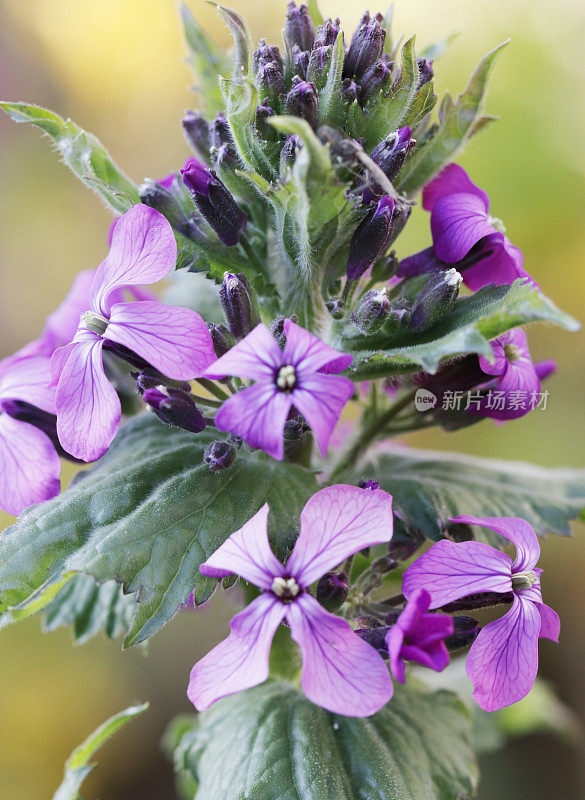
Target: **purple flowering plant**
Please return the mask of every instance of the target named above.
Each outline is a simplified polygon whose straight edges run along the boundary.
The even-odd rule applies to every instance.
[[[235,42],[228,56],[207,36],[188,7],[181,8],[186,40],[203,106],[180,121],[191,153],[166,176],[136,185],[123,174],[96,138],[50,111],[24,103],[0,103],[12,120],[34,124],[52,137],[65,162],[84,183],[100,194],[115,214],[101,265],[85,265],[59,309],[50,313],[39,337],[0,362],[0,508],[19,518],[0,537],[0,627],[37,612],[72,623],[79,639],[103,626],[108,636],[125,632],[125,645],[144,643],[177,613],[196,614],[220,586],[240,605],[227,630],[209,630],[217,644],[204,655],[195,641],[187,695],[200,716],[168,734],[188,798],[354,798],[348,786],[370,786],[370,798],[433,800],[471,796],[478,781],[470,713],[495,712],[526,697],[537,678],[538,639],[559,640],[560,619],[542,600],[538,535],[564,534],[585,505],[585,482],[581,473],[415,449],[391,439],[438,425],[448,431],[474,424],[508,423],[542,408],[554,361],[532,361],[525,326],[541,320],[575,330],[579,324],[554,306],[524,267],[522,252],[491,213],[489,197],[454,160],[471,137],[483,127],[486,84],[501,46],[486,55],[457,99],[446,97],[436,120],[433,54],[392,35],[391,15],[364,13],[354,33],[346,36],[338,19],[324,19],[315,3],[287,5],[283,47],[252,39],[242,17],[218,6]],[[464,659],[476,706],[473,711],[451,692],[433,692],[423,684],[429,670],[450,674],[449,659]],[[399,240],[412,215],[430,212],[428,240],[413,254]],[[61,459],[90,464],[60,493]],[[507,604],[505,615],[490,620],[491,608]]]

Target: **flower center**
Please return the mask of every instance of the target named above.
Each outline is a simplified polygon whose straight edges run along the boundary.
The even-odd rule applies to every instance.
[[[109,321],[103,316],[92,311],[86,311],[82,316],[80,322],[80,326],[100,336],[105,334]]]
[[[537,580],[537,576],[535,572],[531,570],[526,570],[521,572],[515,573],[511,576],[513,590],[529,589]]]
[[[489,216],[488,221],[496,231],[505,234],[506,230],[505,226],[503,222],[500,218]]]
[[[285,392],[290,392],[295,388],[297,381],[295,369],[293,365],[284,365],[280,367],[276,376],[276,384],[279,390]]]
[[[301,591],[299,586],[295,579],[291,577],[289,578],[279,576],[274,578],[271,588],[272,591],[277,597],[285,602],[291,602]]]
[[[504,353],[507,360],[512,363],[520,359],[521,355],[519,350],[517,346],[513,344],[506,344],[504,347]]]

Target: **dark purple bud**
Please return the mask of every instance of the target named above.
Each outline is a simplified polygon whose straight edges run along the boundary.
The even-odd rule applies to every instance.
[[[406,225],[411,214],[412,210],[412,203],[399,198],[396,201],[394,211],[392,233],[388,244],[392,244],[398,237]]]
[[[292,51],[292,65],[293,75],[305,80],[307,76],[307,72],[310,56],[310,51],[303,51],[296,44]]]
[[[224,324],[216,324],[208,323],[208,326],[210,333],[215,354],[219,358],[235,345],[235,339]]]
[[[390,628],[389,626],[378,626],[373,628],[364,628],[356,629],[355,632],[361,638],[373,647],[384,658],[388,659],[388,652],[386,644],[386,636]]]
[[[297,76],[293,81],[292,87],[286,97],[285,106],[285,113],[292,115],[297,116],[305,120],[315,129],[317,121],[318,98],[314,84],[301,80]]]
[[[349,588],[347,573],[343,572],[338,573],[330,572],[322,576],[317,584],[316,591],[316,599],[328,612],[333,612],[339,609],[347,599]]]
[[[142,203],[162,213],[173,227],[184,236],[189,236],[194,231],[191,222],[183,211],[179,203],[169,190],[147,178],[139,188],[139,196]]]
[[[472,644],[478,636],[480,629],[478,621],[472,617],[460,615],[453,617],[453,634],[444,640],[449,651],[454,651],[468,646]]]
[[[325,46],[331,46],[335,44],[338,35],[341,29],[340,18],[333,20],[329,18],[322,24],[317,27],[314,40],[313,47],[314,49]]]
[[[295,313],[290,317],[278,316],[270,326],[270,331],[281,349],[284,348],[286,341],[285,329],[284,328],[286,320],[289,319],[296,324],[297,320],[297,317]]]
[[[442,606],[441,610],[449,613],[460,611],[474,610],[506,604],[512,603],[514,599],[514,593],[511,591],[506,593],[490,592],[485,592],[473,594]]]
[[[361,478],[357,483],[357,487],[366,490],[375,491],[379,489],[380,485],[379,481],[365,478]]]
[[[345,303],[343,299],[339,298],[333,298],[326,302],[326,307],[333,319],[342,319],[345,313]]]
[[[184,115],[182,121],[183,132],[187,141],[198,157],[204,160],[209,160],[209,127],[207,122],[200,113],[188,110]]]
[[[392,72],[391,68],[382,60],[378,60],[366,71],[360,80],[358,94],[360,103],[363,105],[370,100],[389,85]]]
[[[462,276],[454,269],[445,270],[433,274],[415,299],[409,321],[409,328],[414,331],[421,331],[431,327],[442,319],[452,308],[459,294],[462,281]]]
[[[456,543],[475,540],[472,527],[466,523],[455,523],[451,522],[446,525],[445,532],[445,536]]]
[[[288,441],[299,441],[310,429],[310,427],[305,419],[302,416],[299,415],[287,420],[284,427],[284,438]]]
[[[363,16],[357,29],[352,38],[349,50],[346,56],[343,73],[344,77],[354,76],[359,78],[381,57],[386,36],[386,32],[381,24],[381,15],[377,15],[372,19],[367,11]]]
[[[297,8],[294,0],[288,0],[284,31],[285,38],[291,50],[296,44],[302,50],[311,50],[314,40],[314,27],[311,16],[308,9],[304,4]]]
[[[323,46],[313,49],[310,55],[306,72],[307,80],[314,84],[319,89],[323,88],[327,80],[327,75],[331,61],[332,51],[332,46]]]
[[[280,175],[282,179],[284,177],[288,168],[292,167],[295,161],[297,151],[302,145],[302,141],[298,135],[292,134],[287,137],[281,150],[280,159]]]
[[[159,388],[164,377],[149,371],[143,371],[141,372],[132,372],[130,373],[136,382],[136,387],[141,395],[148,389]],[[191,389],[189,382],[184,381],[173,381],[173,387],[189,394]]]
[[[153,388],[147,388],[143,393],[143,399],[146,404],[162,422],[195,433],[201,432],[206,426],[206,421],[188,392],[161,385]]]
[[[269,118],[275,115],[273,109],[268,105],[267,101],[265,101],[256,107],[254,126],[259,135],[265,140],[274,140],[278,137],[278,133],[274,127],[268,123]]]
[[[340,90],[342,98],[348,103],[352,104],[358,100],[358,96],[359,88],[356,82],[351,78],[346,78],[342,80]]]
[[[377,330],[381,327],[388,315],[390,310],[390,303],[387,290],[384,288],[370,290],[363,295],[354,311],[351,313],[351,319],[358,327],[362,332],[373,332]]]
[[[404,127],[392,133],[376,146],[370,155],[372,159],[383,171],[390,181],[394,180],[404,163],[409,152],[414,146],[415,142],[412,138],[412,132],[409,126]],[[371,190],[375,193],[375,185]]]
[[[424,536],[419,532],[411,532],[408,540],[399,541],[393,539],[388,546],[388,553],[390,557],[399,562],[408,560],[418,551],[425,541]]]
[[[214,441],[205,448],[203,459],[209,466],[209,469],[213,472],[218,472],[231,466],[235,460],[236,454],[236,449],[234,445],[231,441]]]
[[[385,282],[395,275],[399,265],[399,263],[394,250],[391,253],[376,262],[372,270],[371,277],[375,282]]]
[[[256,77],[255,82],[259,95],[261,101],[266,101],[271,107],[277,107],[285,93],[285,86],[282,72],[277,64],[273,62],[269,62],[259,68]]]
[[[0,414],[4,413],[13,419],[28,423],[43,432],[51,441],[57,452],[61,456],[78,463],[82,463],[66,452],[61,445],[57,433],[57,419],[56,415],[44,411],[25,401],[10,399],[8,398],[0,400]]]
[[[213,162],[217,166],[234,166],[238,164],[238,158],[233,144],[231,135],[227,121],[224,115],[220,112],[209,125],[209,136],[210,150]]]
[[[389,555],[384,555],[374,560],[370,566],[371,571],[380,575],[388,574],[389,572],[398,567],[398,562]]]
[[[350,243],[349,252],[346,269],[348,279],[353,281],[359,279],[385,251],[391,239],[393,228],[393,218],[395,206],[395,200],[386,194],[377,204],[375,208],[370,211],[358,226]]]
[[[434,75],[432,64],[432,60],[428,60],[424,58],[418,58],[419,76],[418,84],[417,88],[421,89],[420,88],[424,85],[428,83],[433,79]]]
[[[195,159],[189,159],[181,173],[185,184],[191,192],[200,211],[209,224],[215,231],[222,242],[229,247],[237,244],[240,231],[247,224],[247,218],[245,214],[240,208],[231,194],[213,171],[208,169],[200,162]]]
[[[244,338],[261,322],[260,318],[256,296],[243,272],[237,274],[226,272],[219,293],[222,306],[231,332],[237,340]]]
[[[282,73],[283,69],[283,64],[278,46],[268,45],[265,39],[261,38],[259,42],[258,47],[254,52],[253,59],[254,72],[256,73],[260,67],[268,63],[275,63]]]

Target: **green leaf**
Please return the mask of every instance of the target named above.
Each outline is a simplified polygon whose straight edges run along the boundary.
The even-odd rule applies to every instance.
[[[315,27],[324,23],[324,18],[321,12],[318,4],[318,0],[308,0],[307,4],[309,12]]]
[[[475,70],[465,91],[454,102],[448,92],[443,99],[439,113],[439,127],[434,136],[414,152],[400,172],[398,189],[403,193],[412,197],[445,166],[452,161],[474,132],[474,129],[482,115],[488,81],[496,59],[507,41],[485,56]]]
[[[251,78],[245,77],[235,77],[231,79],[221,79],[221,85],[225,103],[225,114],[231,131],[233,143],[243,164],[249,169],[269,179],[277,178],[277,168],[271,161],[267,154],[267,149],[255,132],[254,123],[256,109],[258,102],[258,93]]]
[[[338,716],[311,704],[296,687],[288,683],[269,682],[259,687],[221,700],[195,720],[188,730],[183,719],[182,735],[175,751],[175,766],[178,772],[189,775],[197,789],[195,800],[350,800],[448,800],[474,792],[477,781],[477,768],[471,746],[471,722],[469,712],[457,697],[449,692],[428,693],[417,685],[396,686],[394,696],[388,705],[375,715],[364,719]]]
[[[551,534],[570,535],[569,520],[576,518],[585,506],[585,470],[551,469],[525,463],[484,459],[459,454],[411,449],[386,449],[373,454],[355,471],[356,480],[365,474],[380,481],[381,487],[393,496],[395,509],[400,512],[406,525],[419,530],[430,539],[440,539],[446,522],[451,517],[463,514],[481,517],[508,516],[525,518],[539,535]]]
[[[318,119],[319,125],[330,125],[342,127],[345,119],[344,103],[340,91],[345,56],[345,52],[343,32],[339,31],[333,49],[326,82],[323,88],[319,91],[318,104]]]
[[[186,43],[189,51],[188,62],[193,72],[197,82],[195,88],[201,95],[206,112],[212,117],[223,108],[223,99],[219,84],[219,76],[228,74],[231,68],[230,60],[219,47],[204,30],[196,20],[192,11],[187,5],[181,3],[180,10]]]
[[[64,779],[54,795],[52,800],[81,800],[79,793],[82,783],[95,766],[90,760],[101,746],[130,721],[148,708],[150,704],[146,703],[141,705],[133,706],[113,716],[104,723],[92,734],[88,737],[82,745],[75,749],[67,761],[65,767]]]
[[[356,355],[348,374],[354,381],[411,371],[419,367],[433,374],[445,358],[464,353],[477,353],[492,357],[489,341],[509,329],[537,321],[551,322],[571,331],[579,330],[579,323],[572,317],[559,309],[537,289],[520,278],[511,286],[489,286],[458,300],[449,314],[429,329],[417,334],[408,330],[391,331],[383,329],[372,335],[363,335],[350,321],[336,327],[336,342],[340,349],[353,351]]]
[[[203,602],[213,591],[217,581],[201,576],[198,566],[267,501],[271,508],[269,530],[277,553],[284,558],[297,533],[299,514],[305,502],[318,488],[314,474],[300,466],[279,462],[263,454],[241,449],[233,467],[214,475],[203,461],[203,448],[219,435],[208,430],[196,435],[165,426],[155,418],[146,414],[132,419],[122,428],[107,454],[81,479],[59,497],[30,509],[0,537],[0,612],[11,612],[46,591],[70,572],[85,572],[101,584],[114,579],[123,585],[125,593],[138,593],[139,608],[125,644],[141,643],[161,628],[194,591],[197,602]]]
[[[234,77],[244,77],[250,74],[252,70],[253,48],[253,41],[247,25],[244,19],[234,11],[228,8],[223,7],[211,0],[207,0],[208,4],[216,7],[229,29],[234,42],[234,58],[233,71]]]
[[[69,119],[65,120],[52,111],[33,105],[21,103],[0,102],[0,106],[14,122],[33,124],[46,133],[55,144],[65,163],[84,184],[101,195],[116,212],[123,213],[139,201],[138,191],[135,185],[121,171],[114,162],[108,152],[96,137],[82,129]]]
[[[450,34],[444,39],[437,41],[426,47],[420,52],[420,57],[424,58],[428,60],[434,61],[442,57],[446,52],[452,43],[457,39],[460,34],[459,30]]]

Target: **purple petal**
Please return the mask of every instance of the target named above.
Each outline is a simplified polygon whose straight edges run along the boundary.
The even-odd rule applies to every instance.
[[[473,594],[486,591],[505,593],[511,591],[511,560],[509,556],[485,544],[477,542],[467,542],[457,543],[444,540],[436,543],[425,553],[417,558],[404,574],[402,590],[406,598],[410,599],[418,589],[425,588],[431,596],[431,608],[437,608],[460,598]],[[467,518],[454,518],[463,520]]]
[[[444,268],[444,262],[440,261],[436,256],[433,247],[430,247],[401,260],[398,269],[397,274],[402,277],[404,276],[408,277],[417,276],[424,273],[433,271]]]
[[[390,676],[382,658],[373,647],[357,636],[346,621],[325,611],[311,595],[304,594],[288,606],[286,614],[293,640],[299,645],[302,655],[301,687],[308,698],[314,703],[330,711],[347,716],[365,717],[375,713],[389,701],[394,691]]]
[[[91,300],[94,310],[108,318],[111,305],[110,295],[117,289],[128,286],[155,283],[167,275],[175,267],[177,248],[175,238],[170,224],[161,213],[143,204],[137,204],[119,218],[113,232],[110,253],[97,269],[91,290]]]
[[[66,451],[76,458],[86,461],[96,460],[107,450],[118,429],[121,413],[120,401],[116,392],[105,375],[102,362],[102,352],[103,340],[92,332],[87,331],[78,334],[75,344],[67,346],[69,354],[60,376],[56,395],[57,413],[57,431],[61,444]]]
[[[445,669],[449,663],[449,653],[443,640],[432,642],[424,646],[409,644],[403,645],[401,651],[401,657],[406,660],[415,662],[424,667],[439,672]]]
[[[219,379],[229,375],[255,380],[259,380],[268,378],[273,379],[277,370],[282,364],[282,353],[276,341],[264,324],[260,323],[242,340],[216,361],[205,373],[205,377],[212,379]]]
[[[393,625],[388,632],[386,636],[386,645],[389,656],[389,664],[392,677],[400,683],[405,683],[406,674],[405,663],[402,652],[405,635],[404,629],[397,625]]]
[[[293,403],[298,410],[307,420],[317,440],[322,455],[325,459],[329,439],[345,405],[354,393],[354,386],[351,380],[340,376],[317,373],[303,377],[299,371],[298,375],[299,383],[292,393]]]
[[[540,554],[540,548],[537,535],[526,520],[519,518],[498,517],[480,518],[468,515],[451,518],[451,522],[458,522],[486,527],[494,531],[513,543],[516,547],[516,557],[512,565],[512,572],[518,572],[533,568],[537,564]]]
[[[219,644],[194,666],[191,672],[187,695],[198,711],[203,711],[220,698],[255,686],[265,681],[269,673],[269,654],[274,635],[287,610],[286,606],[267,593],[257,598],[231,620],[231,632],[227,639]]]
[[[76,276],[68,293],[58,308],[47,317],[43,334],[43,338],[47,343],[50,354],[57,348],[72,342],[78,327],[81,315],[90,308],[90,292],[96,269],[89,269],[81,272]]]
[[[428,211],[432,211],[437,201],[452,194],[456,194],[465,193],[474,195],[481,200],[485,212],[489,211],[489,198],[486,192],[473,183],[463,168],[455,164],[451,164],[446,167],[429,183],[424,187],[423,194],[423,208]]]
[[[49,358],[42,356],[31,356],[11,360],[8,364],[2,366],[0,373],[0,399],[13,399],[27,402],[49,413],[55,414],[55,388],[50,386],[51,380],[51,363]]]
[[[543,381],[551,375],[557,370],[557,362],[553,359],[547,359],[534,363],[534,367],[537,377],[541,381]]]
[[[301,531],[286,566],[287,572],[294,577],[301,586],[306,587],[347,558],[365,547],[390,541],[393,531],[392,497],[382,490],[371,491],[347,485],[340,484],[322,489],[310,498],[301,513]]]
[[[541,602],[537,607],[540,614],[541,622],[539,637],[547,638],[555,642],[558,642],[560,633],[560,619],[557,613],[549,606]]]
[[[189,380],[199,376],[216,360],[210,333],[204,321],[198,313],[189,309],[166,305],[157,301],[140,301],[128,303],[118,303],[112,306],[110,320],[104,336],[109,339],[125,346],[142,357],[162,373],[175,380]]]
[[[482,200],[475,195],[469,194],[454,194],[442,198],[435,203],[431,216],[431,229],[436,257],[450,264],[461,260],[480,239],[494,232],[493,226],[489,222]]]
[[[469,653],[466,664],[466,671],[474,687],[473,697],[484,711],[494,711],[510,705],[520,700],[528,694],[536,677],[538,666],[538,638],[541,625],[541,617],[535,604],[515,595],[513,605],[504,617],[485,626],[480,632]]]
[[[259,448],[281,461],[284,453],[283,432],[285,422],[292,404],[292,395],[277,390],[274,384],[262,382],[238,392],[222,404],[215,416],[215,425],[219,430],[232,432],[242,437],[250,446]]]
[[[286,336],[286,343],[282,356],[282,363],[294,366],[299,376],[306,375],[320,371],[326,373],[333,373],[340,372],[347,368],[353,361],[353,356],[336,350],[327,345],[321,340],[287,318],[284,324],[284,328]]]
[[[500,232],[493,232],[480,241],[476,246],[486,253],[485,257],[479,259],[477,263],[463,270],[462,274],[466,285],[471,289],[475,291],[487,285],[510,285],[519,278],[526,278],[534,287],[539,288],[534,280],[523,267],[523,255],[521,250],[512,244],[508,238]]]
[[[266,503],[244,526],[230,536],[200,567],[200,571],[204,576],[222,578],[235,573],[262,589],[267,590],[271,588],[274,577],[284,575],[284,567],[274,555],[269,545],[267,533],[267,521],[270,507]]]
[[[17,515],[30,505],[47,500],[59,494],[60,486],[59,478],[61,466],[60,459],[48,436],[32,425],[13,419],[6,414],[0,414],[0,507],[9,514]]]

